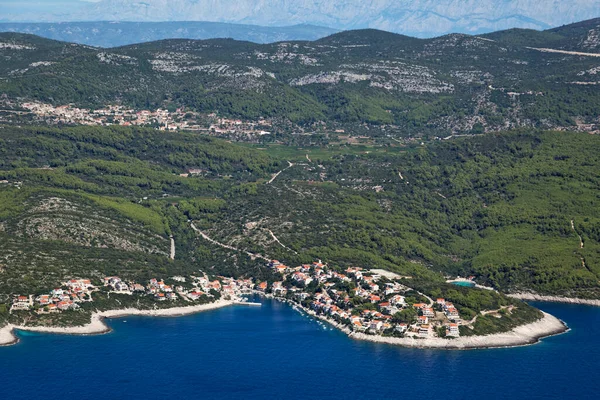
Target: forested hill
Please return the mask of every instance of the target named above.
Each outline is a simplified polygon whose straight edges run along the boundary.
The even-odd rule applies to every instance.
[[[600,52],[600,18],[593,19],[544,31],[539,31],[528,29],[511,29],[487,34],[481,36],[491,39],[510,44],[567,50],[586,52],[587,51],[596,52]]]
[[[600,299],[600,208],[598,202],[600,144],[596,135],[572,132],[517,131],[406,147],[369,146],[289,147],[277,145],[237,145],[191,133],[169,133],[121,127],[23,128],[0,126],[0,268],[0,303],[19,293],[43,292],[69,277],[118,275],[142,280],[157,274],[173,275],[204,270],[216,275],[277,279],[266,269],[264,260],[248,258],[246,251],[294,265],[320,259],[333,265],[384,268],[412,278],[411,284],[440,287],[448,277],[475,275],[477,281],[504,292],[531,292]],[[174,261],[168,260],[169,235],[175,239],[177,254]],[[200,229],[212,242],[195,232]]]
[[[34,99],[58,105],[72,103],[90,108],[119,102],[139,109],[184,106],[197,111],[251,119],[265,117],[289,121],[299,127],[310,127],[322,122],[351,129],[361,123],[373,126],[392,126],[399,135],[428,134],[476,133],[522,127],[597,129],[600,104],[598,43],[599,19],[546,31],[506,31],[479,37],[455,34],[432,39],[418,39],[375,30],[347,31],[315,41],[282,42],[263,45],[226,39],[203,40],[167,40],[109,49],[103,49],[48,40],[29,35],[10,33],[0,34],[0,93],[11,99]],[[587,54],[579,55],[542,51],[538,48],[577,51]]]

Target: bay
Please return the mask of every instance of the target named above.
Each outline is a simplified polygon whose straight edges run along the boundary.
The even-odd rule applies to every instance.
[[[353,340],[331,327],[297,312],[284,303],[262,299],[263,307],[234,306],[178,318],[127,317],[108,321],[114,332],[97,336],[67,336],[19,332],[21,343],[0,349],[0,399],[30,399],[71,396],[86,399],[164,398],[253,399],[271,398],[302,399],[365,398],[396,399],[416,397],[454,399],[489,398],[536,399],[597,398],[600,354],[600,307],[546,303],[532,304],[566,321],[572,330],[565,334],[545,339],[539,344],[516,348],[462,351],[408,349],[387,345]]]

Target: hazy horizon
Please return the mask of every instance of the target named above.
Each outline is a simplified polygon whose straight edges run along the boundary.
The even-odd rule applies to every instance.
[[[550,4],[545,0],[368,0],[360,2],[348,0],[327,1],[323,0],[239,0],[235,3],[224,0],[91,0],[39,0],[24,2],[20,0],[2,0],[0,6],[0,22],[24,22],[31,23],[54,22],[95,22],[102,21],[141,22],[215,22],[276,27],[284,27],[302,24],[314,25],[340,30],[372,28],[419,37],[430,37],[450,33],[478,34],[512,28],[547,29],[600,16],[600,0],[556,0]]]

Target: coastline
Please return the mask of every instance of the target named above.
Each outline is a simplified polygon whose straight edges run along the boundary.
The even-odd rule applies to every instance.
[[[264,297],[284,302],[296,310],[328,323],[353,339],[400,346],[409,348],[432,349],[461,350],[519,347],[539,343],[541,339],[565,333],[570,330],[564,322],[550,314],[542,311],[544,316],[539,320],[529,324],[519,326],[507,332],[481,336],[463,336],[453,339],[434,338],[424,339],[387,337],[367,334],[352,331],[346,326],[322,315],[316,313],[286,299],[281,299],[275,296],[258,293]]]
[[[386,337],[369,335],[361,333],[350,333],[348,336],[355,339],[381,343],[399,345],[404,347],[430,349],[446,349],[463,350],[516,347],[534,344],[540,342],[541,339],[567,332],[569,329],[561,320],[549,314],[544,312],[544,317],[536,322],[516,327],[511,331],[483,336],[464,336],[454,339],[431,338],[427,339],[401,338]]]
[[[353,339],[400,346],[410,348],[459,350],[516,347],[538,343],[541,339],[567,332],[569,328],[559,319],[545,312],[543,318],[535,322],[517,327],[507,332],[482,336],[464,336],[454,339],[431,338],[425,339],[388,337],[364,334],[352,331],[348,327],[322,315],[317,315],[313,310],[308,310],[293,302],[270,295],[260,294],[265,297],[284,302],[296,310],[328,323],[348,336]],[[173,317],[187,315],[237,304],[234,300],[219,300],[213,303],[191,306],[153,310],[125,309],[96,312],[92,314],[91,322],[83,326],[71,327],[34,327],[7,325],[0,329],[0,346],[6,346],[18,343],[19,339],[14,333],[15,330],[71,335],[93,335],[110,333],[111,329],[105,324],[104,319],[131,316]]]
[[[555,302],[560,303],[564,303],[595,306],[600,306],[600,300],[585,299],[564,297],[560,296],[551,296],[541,295],[530,293],[516,293],[514,294],[507,294],[507,296],[512,298],[529,301]]]
[[[95,312],[92,314],[90,323],[82,326],[68,327],[25,326],[17,326],[9,324],[0,329],[0,346],[6,346],[18,343],[19,339],[14,333],[15,330],[69,335],[93,335],[109,333],[112,330],[105,324],[104,319],[117,318],[128,316],[174,317],[188,315],[233,305],[237,303],[236,301],[219,299],[215,302],[211,303],[192,306],[176,307],[163,309],[147,310],[141,310],[133,308]]]

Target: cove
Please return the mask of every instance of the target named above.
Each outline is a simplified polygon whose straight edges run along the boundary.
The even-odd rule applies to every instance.
[[[178,318],[127,317],[108,321],[113,330],[110,334],[95,336],[72,336],[19,332],[21,343],[0,349],[0,386],[3,399],[76,396],[88,399],[175,398],[259,399],[266,398],[312,399],[363,398],[368,394],[383,399],[418,397],[454,399],[479,398],[548,399],[593,398],[597,395],[594,382],[600,379],[597,362],[600,357],[600,307],[546,303],[532,304],[564,320],[572,329],[569,333],[544,339],[540,344],[516,348],[461,351],[408,349],[382,344],[353,340],[327,325],[297,312],[288,305],[264,298],[262,307],[234,306]]]

